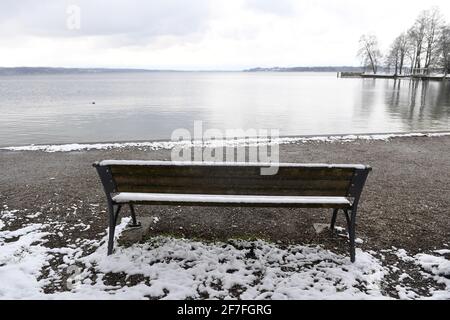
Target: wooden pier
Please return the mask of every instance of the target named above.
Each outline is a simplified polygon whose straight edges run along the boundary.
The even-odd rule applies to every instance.
[[[345,78],[367,78],[378,79],[376,78],[385,79],[406,79],[419,80],[430,81],[428,80],[437,81],[441,81],[450,80],[450,75],[444,76],[419,74],[405,75],[382,74],[370,74],[351,72],[338,72],[336,77]]]

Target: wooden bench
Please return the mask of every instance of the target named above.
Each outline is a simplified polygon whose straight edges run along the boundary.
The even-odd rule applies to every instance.
[[[349,236],[351,261],[355,262],[355,227],[357,208],[361,193],[368,174],[371,170],[370,166],[343,164],[302,164],[280,163],[278,171],[275,175],[261,175],[261,168],[267,168],[268,164],[258,163],[222,163],[151,161],[106,160],[93,164],[98,172],[106,194],[109,212],[109,232],[108,255],[113,252],[115,226],[121,207],[128,204],[131,214],[131,227],[139,227],[133,205],[164,205],[246,207],[332,208],[331,230],[333,231],[338,211],[342,210],[346,219]]]

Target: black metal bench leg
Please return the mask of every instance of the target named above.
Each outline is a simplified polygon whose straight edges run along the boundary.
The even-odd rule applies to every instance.
[[[349,210],[345,209],[343,211],[346,221],[347,225],[347,231],[350,235],[350,230],[351,224],[350,215],[349,217],[348,211]]]
[[[132,224],[129,225],[129,227],[140,227],[141,225],[141,223],[139,222],[137,222],[136,216],[134,208],[135,207],[131,204],[129,204],[129,206],[131,214],[132,220]]]
[[[108,250],[107,254],[109,255],[112,254],[114,245],[114,241],[115,229],[117,222],[118,217],[121,209],[121,205],[118,205],[117,210],[114,210],[114,205],[109,203],[108,207],[109,211],[109,235],[108,246]]]
[[[333,213],[331,222],[330,227],[331,231],[333,231],[335,226],[337,216],[338,212],[339,209],[333,209]]]
[[[350,250],[350,258],[351,262],[355,262],[355,237],[356,217],[356,209],[353,209],[351,215],[349,226],[349,230]]]

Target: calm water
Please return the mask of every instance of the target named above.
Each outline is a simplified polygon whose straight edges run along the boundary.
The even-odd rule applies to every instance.
[[[0,77],[0,146],[31,144],[168,139],[175,128],[192,129],[194,120],[204,120],[204,128],[278,128],[283,135],[306,135],[343,133],[402,132],[421,130],[448,130],[450,111],[450,82],[416,82],[408,80],[399,81],[380,79],[337,79],[335,73],[303,73],[158,72],[141,74],[137,73],[77,75],[9,76]]]

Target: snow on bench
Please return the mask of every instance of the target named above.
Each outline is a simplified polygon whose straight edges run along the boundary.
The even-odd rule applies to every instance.
[[[314,163],[279,163],[267,162],[269,163],[261,162],[220,162],[186,161],[166,161],[144,160],[102,160],[104,161],[97,162],[96,165],[103,166],[119,165],[142,166],[174,166],[172,165],[181,166],[235,166],[266,167],[270,166],[289,167],[321,168],[341,168],[366,169],[371,167],[361,164],[336,164]]]
[[[272,203],[279,204],[335,204],[352,205],[349,199],[345,197],[332,197],[310,196],[256,196],[250,195],[246,196],[240,195],[216,195],[194,194],[177,194],[155,193],[138,193],[122,192],[112,197],[112,200],[118,203],[139,202],[189,202],[194,203],[198,202],[213,203],[231,203],[266,204]]]

